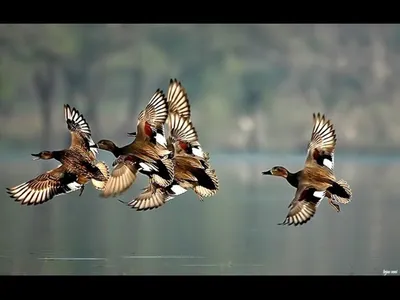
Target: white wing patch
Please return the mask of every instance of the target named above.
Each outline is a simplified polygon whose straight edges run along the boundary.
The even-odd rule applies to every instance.
[[[158,168],[155,166],[151,164],[143,163],[145,162],[140,162],[139,165],[139,171],[149,172],[153,171],[158,172]]]
[[[333,168],[333,163],[328,159],[324,159],[323,161],[323,165],[332,170]]]
[[[82,185],[76,182],[72,182],[72,183],[67,184],[67,186],[70,190],[65,193],[68,193],[73,192],[80,189],[82,186]]]
[[[315,191],[313,194],[313,196],[317,198],[321,198],[322,199],[325,195],[325,191]]]
[[[182,187],[178,184],[174,184],[171,188],[171,190],[174,194],[174,196],[177,196],[182,194],[186,192],[187,190]]]
[[[157,133],[155,137],[156,142],[161,145],[164,145],[162,146],[167,147],[167,142],[165,136],[163,134]]]
[[[325,196],[326,191],[315,191],[313,194],[314,197],[319,198],[318,203],[317,201],[316,206],[317,208],[320,204],[322,200]]]
[[[192,148],[192,152],[193,154],[202,158],[205,158],[204,153],[201,147],[199,146],[195,146],[193,147]]]

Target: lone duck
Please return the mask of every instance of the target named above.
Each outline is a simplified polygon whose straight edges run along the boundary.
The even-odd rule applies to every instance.
[[[211,168],[209,161],[209,155],[204,153],[199,142],[197,133],[190,119],[191,114],[189,102],[186,91],[180,82],[171,79],[167,95],[169,117],[166,122],[169,128],[169,136],[167,142],[168,149],[173,153],[174,169],[174,180],[168,187],[161,187],[155,183],[151,183],[145,188],[143,193],[127,204],[137,210],[147,210],[159,207],[169,200],[184,193],[189,189],[193,190],[202,201],[204,197],[210,197],[216,194],[219,189],[219,181],[216,175],[215,170]]]
[[[89,125],[83,116],[77,109],[71,108],[68,104],[64,106],[64,114],[67,127],[71,134],[71,144],[68,149],[53,151],[42,151],[37,154],[31,154],[36,159],[55,159],[61,162],[61,165],[17,186],[11,188],[7,188],[7,192],[17,201],[21,202],[22,205],[36,205],[41,204],[57,196],[80,190],[79,197],[83,194],[84,187],[87,182],[91,181],[95,188],[100,190],[104,189],[106,183],[109,176],[108,166],[103,162],[96,161],[96,156],[98,152],[97,147],[91,136],[91,131]]]
[[[326,196],[330,205],[338,212],[341,210],[339,204],[348,204],[351,200],[352,192],[347,182],[343,179],[337,180],[334,174],[334,153],[337,140],[335,130],[331,121],[326,119],[324,115],[313,113],[313,128],[310,143],[309,141],[307,156],[304,168],[295,173],[291,173],[284,167],[280,166],[276,166],[269,170],[261,173],[265,175],[279,176],[285,178],[289,184],[296,188],[295,196],[289,206],[289,213],[283,222],[277,225],[302,225],[309,221],[315,214],[320,201]]]
[[[135,182],[138,171],[143,174],[148,176],[154,182],[161,186],[167,186],[172,183],[174,176],[174,166],[171,157],[171,151],[167,150],[163,127],[168,115],[168,107],[166,97],[162,91],[158,89],[150,100],[145,109],[139,113],[137,125],[137,131],[135,134],[135,140],[123,147],[117,147],[113,141],[102,139],[97,144],[100,149],[111,152],[117,158],[113,164],[114,168],[104,190],[102,191],[101,196],[107,197],[120,195],[128,189]]]

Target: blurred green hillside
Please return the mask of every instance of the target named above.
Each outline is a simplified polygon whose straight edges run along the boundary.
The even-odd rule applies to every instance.
[[[63,102],[76,106],[85,116],[90,123],[95,140],[108,137],[120,144],[127,142],[126,132],[134,130],[138,112],[143,108],[158,87],[166,92],[170,78],[178,78],[187,89],[192,109],[193,120],[202,143],[208,151],[304,151],[311,133],[312,113],[320,111],[333,120],[338,136],[338,151],[374,152],[400,150],[400,88],[397,83],[400,73],[400,25],[269,25],[149,25],[105,25],[20,25],[0,24],[0,138],[3,146],[13,147],[29,143],[44,147],[59,147],[70,139],[63,120]]]

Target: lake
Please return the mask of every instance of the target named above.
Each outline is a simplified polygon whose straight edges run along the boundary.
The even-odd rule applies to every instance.
[[[305,156],[285,154],[243,155],[211,154],[211,161],[220,180],[220,192],[215,196],[200,202],[192,190],[153,211],[136,212],[113,198],[101,199],[92,185],[87,185],[81,198],[75,193],[57,197],[40,206],[22,206],[7,196],[5,189],[35,177],[40,172],[58,165],[56,161],[32,161],[28,151],[26,155],[1,156],[2,169],[7,171],[0,178],[4,190],[0,205],[0,274],[7,275],[57,274],[82,275],[276,275],[382,275],[384,270],[395,271],[400,268],[400,236],[398,232],[400,206],[399,191],[400,158],[362,157],[355,155],[335,155],[335,171],[337,178],[343,178],[350,183],[353,193],[352,202],[341,206],[341,212],[336,213],[324,199],[313,219],[303,226],[277,226],[287,215],[287,207],[294,195],[295,190],[282,178],[262,176],[260,172],[276,165],[284,165],[292,172],[303,167]],[[134,186],[119,198],[125,201],[133,199],[147,183],[146,177],[140,175]],[[113,159],[108,153],[101,152],[99,158],[110,165]]]

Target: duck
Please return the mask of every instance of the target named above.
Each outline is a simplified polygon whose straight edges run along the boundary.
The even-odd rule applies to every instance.
[[[175,113],[184,118],[191,121],[191,108],[186,90],[182,83],[175,78],[173,80],[171,77],[169,84],[167,95],[168,113]],[[207,153],[204,152],[198,140],[193,140],[189,142],[181,141],[177,142],[176,149],[179,152],[183,152],[197,156],[201,158],[207,158]],[[154,142],[156,135],[160,135],[159,140],[162,140],[164,143],[164,138],[160,138],[165,136],[164,126],[154,131],[152,135],[152,141]],[[128,132],[128,136],[132,137],[136,137],[136,132]],[[170,127],[169,118],[166,118],[166,125]]]
[[[192,135],[195,139],[197,136],[195,129],[190,121],[176,114],[170,114],[171,131],[172,133],[167,139],[168,148],[174,153],[173,159],[174,163],[174,180],[168,187],[162,187],[151,181],[148,186],[144,188],[142,193],[137,197],[126,204],[138,211],[150,210],[160,207],[168,201],[186,192],[191,189],[198,197],[203,202],[204,198],[213,196],[219,191],[219,181],[215,171],[211,166],[208,160],[194,155],[183,152],[178,153],[175,148],[176,141],[181,140],[190,143]]]
[[[182,83],[176,79],[170,79],[170,82],[167,95],[168,95],[167,99],[169,106],[169,113],[174,113],[179,115],[182,119],[186,119],[191,123],[191,109],[188,98],[186,89],[183,87]],[[185,139],[185,138],[175,141],[175,150],[179,153],[183,152],[203,159],[209,160],[209,156],[208,153],[204,152],[199,141],[198,137],[195,139]],[[167,126],[172,127],[170,123],[171,118],[168,118],[166,122]]]
[[[289,172],[288,169],[282,166],[276,166],[267,171],[263,171],[262,174],[276,176],[285,178],[290,185],[296,188],[296,192],[294,197],[288,207],[289,211],[284,221],[277,225],[292,225],[296,226],[305,224],[315,215],[317,208],[324,197],[328,197],[328,202],[335,211],[339,212],[340,208],[339,204],[346,204],[350,202],[352,197],[352,191],[348,183],[343,179],[337,180],[334,174],[334,155],[337,139],[335,130],[331,120],[327,119],[325,115],[320,113],[313,113],[313,127],[310,141],[308,145],[306,161],[305,160],[304,168],[294,173]]]
[[[174,176],[174,165],[171,158],[172,154],[166,147],[166,141],[163,127],[168,115],[168,106],[166,97],[162,90],[157,89],[144,109],[138,114],[137,129],[135,133],[135,139],[130,143],[122,147],[118,147],[115,143],[110,140],[103,139],[97,142],[98,148],[112,153],[116,159],[113,163],[113,169],[105,187],[100,195],[105,198],[120,195],[130,188],[137,178],[137,172],[141,173],[147,176],[154,182],[161,186],[167,186],[172,183]]]
[[[49,151],[42,151],[36,154],[31,154],[34,160],[44,159],[45,160],[54,159],[62,163],[57,167],[39,175],[32,179],[11,188],[7,188],[7,192],[10,196],[23,205],[35,205],[42,204],[58,196],[80,190],[79,196],[81,196],[84,190],[85,184],[91,181],[94,187],[98,190],[103,190],[109,177],[109,170],[107,165],[101,161],[97,161],[96,157],[98,153],[97,145],[93,142],[90,126],[82,114],[75,108],[65,104],[64,107],[64,114],[67,127],[71,135],[71,143],[68,149]]]
[[[186,91],[181,82],[176,79],[170,79],[170,83],[167,94],[168,110],[168,117],[166,123],[169,128],[169,135],[167,141],[167,148],[173,153],[174,171],[174,180],[168,187],[162,187],[150,182],[148,186],[144,188],[141,194],[127,204],[131,207],[137,210],[149,210],[160,207],[166,202],[184,193],[191,188],[197,195],[202,202],[205,197],[210,197],[216,194],[219,189],[219,181],[214,168],[212,170],[209,160],[209,154],[203,151],[200,145],[197,132],[190,118],[191,115],[190,106]],[[127,134],[132,136],[132,133]]]
[[[302,169],[292,174],[289,170],[282,166],[275,166],[269,170],[261,172],[264,175],[269,175],[281,177],[285,178],[290,185],[296,188],[298,187],[299,181],[302,175]],[[329,205],[337,212],[341,212],[340,204],[347,204],[349,201],[349,199],[340,197],[337,195],[331,193],[332,188],[328,188],[326,191],[325,196],[328,200]],[[346,189],[348,188],[346,182],[342,179],[338,179],[338,184],[342,186]]]

